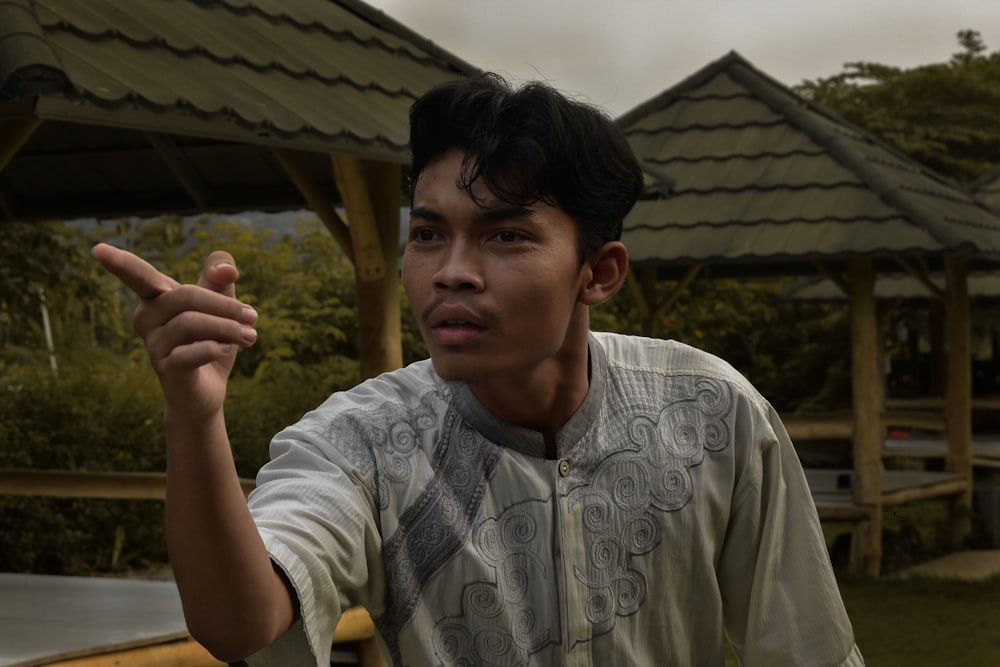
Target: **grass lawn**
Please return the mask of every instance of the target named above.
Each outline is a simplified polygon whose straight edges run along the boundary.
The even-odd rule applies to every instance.
[[[1000,665],[1000,577],[981,583],[968,583],[927,579],[896,580],[887,578],[864,580],[841,580],[841,589],[845,604],[854,627],[857,642],[865,658],[867,667],[982,667]],[[731,654],[727,658],[726,667],[735,667],[739,664]]]
[[[841,581],[843,598],[854,627],[857,641],[869,667],[951,667],[1000,665],[1000,577],[986,582],[970,583],[928,579]]]

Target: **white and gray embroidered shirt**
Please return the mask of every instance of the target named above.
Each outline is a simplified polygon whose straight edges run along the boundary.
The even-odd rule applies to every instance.
[[[680,343],[608,334],[591,334],[591,386],[583,404],[557,436],[558,456],[547,460],[541,434],[503,422],[484,409],[464,383],[442,381],[425,360],[336,394],[272,441],[270,462],[262,468],[249,504],[274,562],[287,574],[298,596],[302,620],[249,664],[328,665],[332,633],[342,609],[361,604],[373,614],[386,655],[397,666],[487,666],[723,665],[725,636],[747,666],[863,665],[832,572],[816,513],[796,454],[771,406],[726,362]]]

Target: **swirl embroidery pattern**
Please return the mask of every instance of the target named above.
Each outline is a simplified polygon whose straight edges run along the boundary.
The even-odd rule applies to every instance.
[[[698,376],[678,380],[682,397],[659,409],[630,406],[625,429],[590,436],[608,441],[609,448],[565,498],[571,512],[581,520],[586,557],[585,562],[573,564],[572,575],[587,593],[583,613],[590,626],[584,636],[567,638],[571,645],[613,630],[616,618],[636,613],[646,599],[647,578],[634,562],[636,557],[650,552],[661,542],[661,514],[684,508],[694,496],[690,468],[702,462],[706,450],[713,452],[724,450],[730,442],[729,419],[733,404],[732,390],[728,383]],[[493,570],[494,580],[469,583],[463,591],[460,614],[438,620],[434,636],[436,653],[442,665],[527,666],[531,655],[560,640],[560,611],[550,579],[556,567],[546,526],[555,499],[522,502],[483,522],[473,532],[472,543],[479,558]],[[575,551],[567,545],[563,553]]]
[[[679,510],[690,502],[693,492],[690,468],[702,462],[705,451],[722,451],[730,441],[729,415],[733,402],[730,386],[724,382],[708,378],[697,378],[692,397],[670,403],[660,411],[655,420],[646,414],[635,415],[628,422],[624,446],[603,460],[584,485],[574,489],[569,496],[570,507],[580,510],[590,549],[585,567],[574,566],[574,577],[589,590],[584,611],[595,636],[611,630],[617,617],[635,613],[644,601],[646,594],[646,576],[632,565],[632,558],[650,552],[660,542],[659,523],[653,511],[668,512]]]
[[[502,450],[468,427],[453,410],[444,416],[439,442],[431,462],[435,475],[415,501],[401,514],[397,531],[382,547],[391,593],[390,603],[379,627],[391,652],[396,655],[395,639],[399,630],[413,614],[425,584],[468,540],[488,482],[502,457]],[[422,436],[415,433],[415,442]]]
[[[551,631],[537,624],[536,611],[544,612],[539,594],[543,589],[535,584],[548,578],[549,566],[543,558],[549,559],[544,546],[535,540],[544,540],[544,531],[540,531],[535,516],[542,510],[515,505],[496,519],[488,519],[479,525],[473,536],[473,543],[479,556],[497,573],[496,582],[475,582],[465,587],[462,600],[463,616],[445,619],[435,627],[435,650],[440,660],[447,665],[505,666],[526,664],[529,656],[551,642]],[[543,506],[543,501],[529,501],[530,505]],[[542,613],[542,618],[552,618],[551,613]]]

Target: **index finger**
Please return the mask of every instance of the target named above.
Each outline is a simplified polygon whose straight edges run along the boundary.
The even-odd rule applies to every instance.
[[[150,264],[132,253],[124,251],[104,243],[100,243],[92,249],[92,255],[111,273],[142,299],[146,300],[153,299],[179,286],[175,280],[163,274]]]

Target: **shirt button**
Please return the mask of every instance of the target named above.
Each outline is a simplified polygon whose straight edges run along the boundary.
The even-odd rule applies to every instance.
[[[558,468],[559,475],[564,477],[569,474],[570,466],[569,461],[565,459],[559,461]]]

